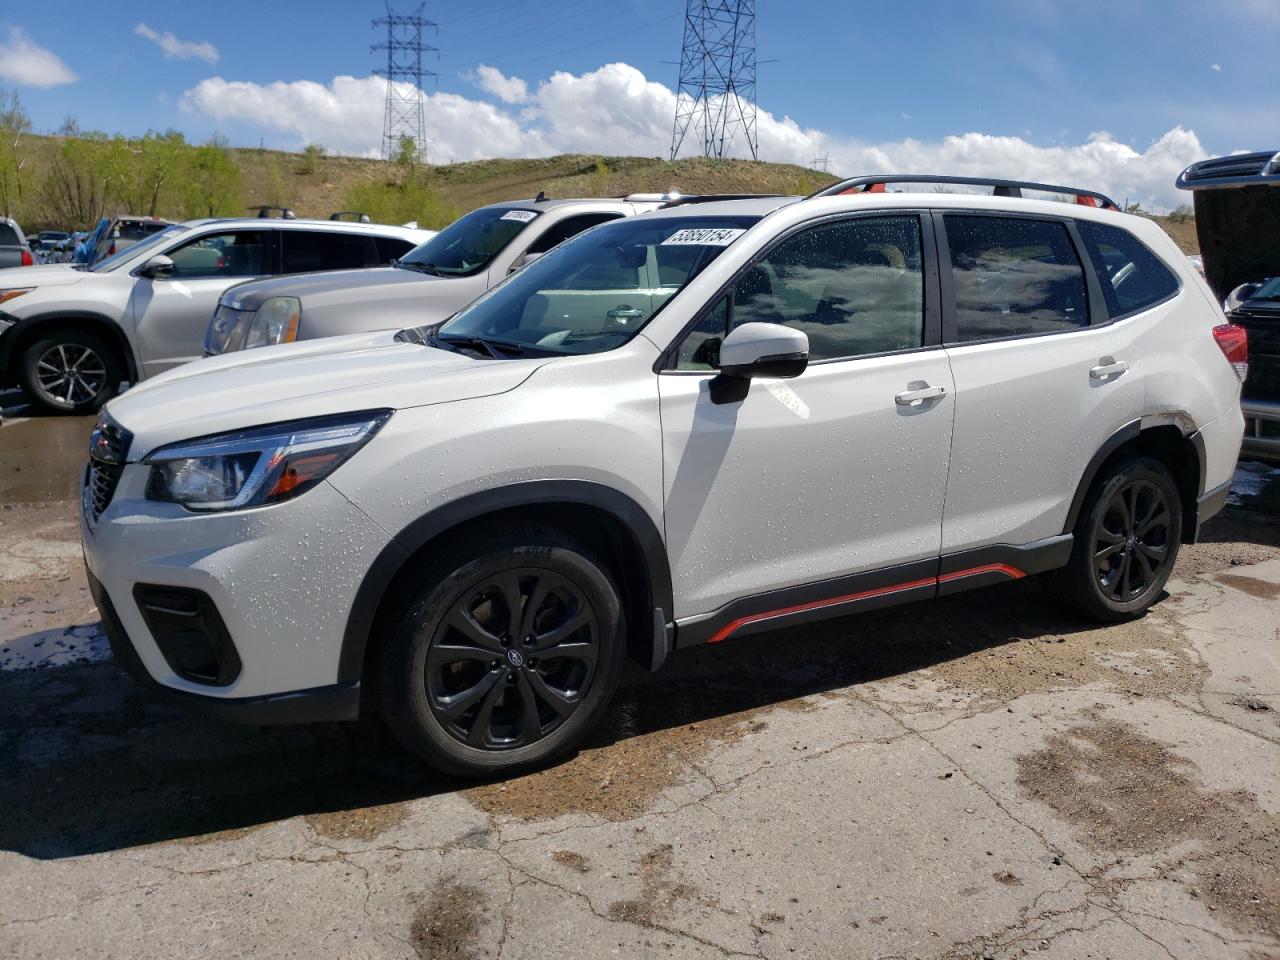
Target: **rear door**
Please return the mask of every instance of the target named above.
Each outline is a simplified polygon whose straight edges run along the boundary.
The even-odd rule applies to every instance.
[[[202,356],[205,335],[220,296],[229,286],[269,274],[273,258],[272,245],[274,230],[250,228],[206,232],[164,252],[175,262],[172,277],[154,280],[136,276],[129,309],[135,326],[135,342],[145,379]]]
[[[1143,414],[1142,358],[1134,342],[1141,329],[1130,324],[1111,322],[1077,230],[1069,219],[950,212],[936,215],[943,296],[943,332],[956,390],[955,421],[942,530],[943,555],[995,544],[1021,545],[1062,534],[1072,498],[1089,460],[1118,429]]]

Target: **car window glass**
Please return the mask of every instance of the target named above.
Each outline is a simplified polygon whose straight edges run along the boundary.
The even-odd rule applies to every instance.
[[[438,330],[440,340],[483,338],[499,343],[514,344],[552,354],[580,354],[610,350],[630,340],[672,297],[760,218],[709,216],[692,213],[685,216],[623,218],[576,236],[525,267],[460,311]],[[676,283],[658,286],[651,275],[657,247],[683,246],[693,249],[685,275]]]
[[[0,244],[7,245],[17,245],[21,242],[18,237],[16,232],[9,224],[0,223]]]
[[[967,342],[1075,329],[1089,324],[1084,271],[1064,223],[1008,217],[948,215],[944,217],[955,286],[957,341]]]
[[[1149,307],[1176,293],[1178,282],[1172,271],[1136,237],[1124,229],[1091,221],[1079,220],[1077,227],[1095,267],[1111,317],[1120,317]]]
[[[301,272],[364,268],[377,263],[372,237],[365,235],[354,235],[331,231],[280,230],[283,258],[283,272],[289,274]]]
[[[803,331],[809,338],[812,361],[862,356],[914,348],[922,346],[924,321],[920,223],[916,216],[857,218],[807,229],[782,242],[743,275],[735,286],[732,319],[734,326],[747,322],[775,322]]]
[[[169,253],[174,264],[173,277],[246,277],[266,274],[267,233],[260,231],[236,231],[226,233],[205,235]]]
[[[414,244],[409,241],[392,237],[375,237],[375,244],[378,264],[387,265],[394,259],[402,258],[414,248]]]
[[[473,274],[487,267],[494,257],[541,215],[540,211],[521,208],[483,207],[463,216],[417,247],[401,259],[407,264],[417,264],[443,276],[457,276]]]
[[[682,341],[677,353],[677,370],[710,370],[716,368],[719,362],[719,347],[726,332],[728,317],[728,297],[724,297],[699,320]]]
[[[529,246],[528,253],[544,253],[571,237],[601,223],[620,218],[622,215],[618,213],[594,213],[568,217],[550,227]]]

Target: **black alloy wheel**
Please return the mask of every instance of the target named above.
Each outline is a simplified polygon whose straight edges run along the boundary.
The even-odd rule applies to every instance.
[[[441,727],[461,743],[480,749],[508,749],[531,745],[554,731],[578,709],[594,678],[599,648],[598,618],[581,590],[569,579],[549,569],[521,567],[483,578],[460,592],[431,640],[426,659],[426,685],[430,707]]]
[[[1172,513],[1164,491],[1149,479],[1135,479],[1114,489],[1098,514],[1094,538],[1094,554],[1099,585],[1104,595],[1121,604],[1128,603],[1141,596],[1159,579],[1170,553]]]

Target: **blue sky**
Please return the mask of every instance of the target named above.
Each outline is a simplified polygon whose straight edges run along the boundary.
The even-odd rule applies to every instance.
[[[1054,149],[1087,150],[1090,136],[1102,132],[1141,156],[1177,128],[1195,135],[1170,144],[1180,162],[1197,147],[1204,154],[1280,147],[1280,91],[1273,68],[1280,41],[1280,0],[1174,0],[913,2],[892,5],[758,0],[758,56],[758,105],[776,125],[762,124],[762,151],[777,159],[802,159],[806,150],[832,153],[839,166],[882,159],[907,164],[964,159],[964,154],[939,152],[948,137],[1016,138],[1012,163],[1056,163]],[[375,150],[381,119],[372,85],[333,86],[334,77],[365,78],[378,63],[368,46],[379,38],[369,25],[383,5],[365,0],[199,4],[68,3],[7,5],[0,16],[0,84],[19,91],[38,129],[54,129],[70,113],[85,127],[132,133],[173,126],[200,140],[219,130],[234,143],[296,148],[313,139],[347,153]],[[591,148],[594,153],[660,153],[664,92],[675,86],[684,0],[568,0],[553,4],[473,0],[464,4],[427,4],[427,15],[439,21],[438,87],[428,104],[437,160]],[[77,79],[43,89],[12,60],[26,43],[55,55]],[[495,96],[477,84],[481,65],[526,82],[527,96],[513,95]],[[138,24],[187,43],[213,46],[167,58],[159,43],[135,32]],[[555,70],[584,80],[540,89]],[[635,71],[602,73],[602,66],[624,62]]]

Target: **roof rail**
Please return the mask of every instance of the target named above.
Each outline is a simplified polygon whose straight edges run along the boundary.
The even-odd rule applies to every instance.
[[[713,194],[711,195],[700,195],[678,196],[664,202],[660,209],[664,209],[691,204],[754,199],[780,199],[786,196],[781,194]]]
[[[1079,188],[1060,186],[1024,181],[970,177],[908,174],[863,176],[845,179],[809,195],[806,199],[856,193],[883,193],[887,184],[924,184],[980,186],[993,188],[993,196],[1021,198],[1023,189],[1074,196],[1076,204],[1118,210],[1118,205],[1110,197],[1098,192]]]
[[[1191,164],[1176,179],[1177,188],[1191,191],[1210,188],[1280,185],[1280,152],[1265,151],[1206,160]]]
[[[271,218],[273,212],[278,212],[281,219],[296,219],[296,216],[291,208],[267,205],[257,205],[246,208],[251,211],[256,210],[256,214],[257,218]]]
[[[370,217],[367,213],[359,211],[338,211],[331,214],[328,218],[331,221],[340,221],[348,219],[357,222],[367,224],[372,222]]]

